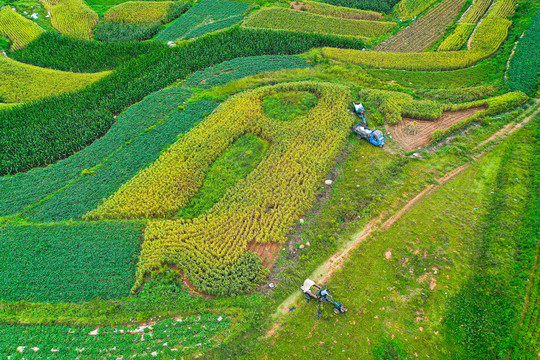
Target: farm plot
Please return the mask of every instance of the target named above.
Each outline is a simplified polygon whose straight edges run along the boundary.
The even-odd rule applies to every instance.
[[[104,19],[108,21],[124,23],[135,23],[139,24],[158,23],[166,23],[171,21],[186,11],[187,11],[190,6],[188,2],[158,1],[128,1],[113,7],[104,13]]]
[[[95,141],[81,151],[55,164],[28,172],[15,175],[11,177],[0,177],[0,216],[14,215],[21,212],[27,207],[38,202],[48,196],[63,188],[81,176],[82,172],[86,169],[89,173],[117,150],[142,132],[164,119],[188,98],[191,94],[189,90],[175,88],[158,91],[150,95],[140,102],[132,106],[120,115],[109,131],[101,138]]]
[[[425,50],[442,36],[446,30],[454,21],[467,0],[444,0],[426,13],[426,14],[398,33],[377,46],[374,50],[385,52],[399,52],[404,53],[421,52]]]
[[[91,74],[86,74],[67,72],[42,68],[18,62],[0,55],[0,73],[2,73],[2,77],[0,77],[0,102],[15,103],[29,102],[48,97],[60,95],[65,93],[74,92],[87,87],[111,73],[107,71]]]
[[[484,20],[480,23],[474,32],[470,40],[469,50],[457,51],[434,52],[422,53],[402,53],[367,51],[362,51],[343,49],[322,48],[323,55],[333,59],[364,65],[370,67],[389,69],[398,69],[420,71],[449,70],[454,70],[470,66],[491,55],[497,51],[508,35],[508,30],[512,22],[504,18],[492,18]]]
[[[96,208],[101,200],[110,196],[142,169],[151,164],[158,158],[162,150],[176,141],[178,137],[190,130],[195,123],[203,119],[204,115],[212,112],[218,104],[208,101],[204,101],[187,106],[184,110],[175,111],[160,119],[140,134],[127,142],[93,169],[82,172],[82,176],[76,181],[56,194],[51,198],[45,200],[22,215],[33,220],[52,222],[73,219],[79,220],[86,213]],[[146,113],[139,113],[139,116],[149,117]],[[175,98],[174,104],[178,102],[179,98]]]
[[[229,22],[222,22],[221,27],[211,26],[212,23],[227,20],[233,18],[235,23],[241,21],[241,15],[250,8],[250,4],[235,1],[221,0],[203,0],[191,8],[182,16],[169,25],[166,29],[159,33],[154,39],[162,42],[175,41],[181,39],[187,39],[197,37],[193,34],[189,35],[190,32],[195,32],[198,27],[209,26],[204,32],[199,30],[196,34],[200,36],[208,32],[222,29],[231,25]]]
[[[97,24],[99,19],[98,15],[82,0],[41,0],[43,3],[46,9],[51,15],[51,20],[52,26],[65,36],[72,37],[78,39],[92,39],[92,31]]]
[[[532,96],[538,90],[540,69],[540,10],[538,10],[532,19],[531,26],[520,40],[513,57],[510,62],[508,72],[508,85],[514,90],[522,91]]]
[[[158,23],[141,24],[135,23],[124,23],[113,21],[100,21],[94,30],[94,38],[96,41],[107,42],[128,42],[148,40],[150,39],[162,30],[162,25]]]
[[[0,299],[9,301],[52,302],[78,302],[89,301],[98,297],[102,299],[120,298],[128,295],[135,276],[135,267],[140,249],[143,225],[131,223],[120,223],[80,224],[37,226],[0,226]]]
[[[394,125],[386,124],[386,129],[395,141],[407,152],[423,148],[431,143],[431,134],[437,130],[445,130],[449,128],[453,125],[469,118],[484,108],[473,108],[452,112],[444,112],[441,117],[436,120],[432,121],[414,119],[405,117],[402,121]]]
[[[34,40],[44,31],[31,21],[23,17],[13,10],[8,6],[5,6],[0,9],[0,35],[7,37],[11,42],[10,50],[14,50],[21,49]]]
[[[285,69],[305,68],[309,66],[306,61],[298,57],[292,56],[270,56],[243,57],[234,59],[212,67],[202,70],[196,72],[190,76],[182,83],[184,87],[195,88],[208,89],[212,87],[221,85],[242,78],[257,74]]]
[[[231,319],[225,315],[215,314],[209,314],[168,319],[145,325],[122,325],[115,327],[102,327],[98,328],[60,325],[24,326],[0,325],[0,355],[4,358],[16,358],[23,356],[28,359],[45,356],[49,359],[73,359],[82,357],[86,359],[121,358],[131,358],[135,352],[137,357],[154,358],[158,355],[160,359],[188,356],[194,353],[210,349],[220,343],[215,337],[231,328]]]
[[[301,82],[266,87],[236,95],[224,104],[199,126],[185,136],[158,159],[155,164],[141,172],[86,217],[90,219],[115,218],[166,217],[176,213],[199,189],[209,166],[237,137],[250,132],[270,142],[270,148],[256,169],[227,192],[221,200],[202,216],[192,220],[167,220],[151,222],[146,230],[142,256],[139,265],[138,286],[142,283],[144,275],[164,262],[178,265],[194,285],[202,292],[222,294],[236,293],[253,284],[260,275],[245,248],[248,242],[282,242],[298,217],[308,209],[314,198],[317,185],[344,144],[353,118],[345,111],[349,98],[347,90],[340,86],[321,83]],[[277,92],[304,91],[314,93],[319,99],[318,104],[306,115],[284,122],[263,115],[262,102],[264,97]],[[221,288],[217,279],[230,275],[237,280],[233,289]],[[249,269],[250,276],[239,274],[240,267]],[[306,126],[310,126],[311,132],[303,132]],[[226,127],[228,132],[218,131]]]
[[[252,14],[246,19],[242,25],[246,27],[275,29],[278,30],[286,30],[321,33],[344,36],[350,36],[368,38],[380,36],[392,30],[396,24],[392,22],[388,22],[365,20],[356,20],[340,18],[314,14],[283,8],[264,8],[257,12]]]
[[[302,4],[298,6],[293,3],[290,5],[294,7],[293,8],[310,13],[327,16],[338,17],[347,19],[364,20],[382,20],[383,16],[381,13],[372,11],[354,9],[348,7],[336,6],[319,2],[309,1],[299,3]]]

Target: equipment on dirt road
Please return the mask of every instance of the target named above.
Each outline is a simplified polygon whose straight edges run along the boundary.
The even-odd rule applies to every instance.
[[[317,300],[319,305],[317,317],[319,319],[321,312],[322,314],[321,305],[323,303],[330,303],[334,306],[333,310],[335,314],[339,314],[347,312],[347,308],[341,303],[336,301],[328,289],[317,284],[313,281],[309,279],[306,279],[303,284],[300,288],[303,292],[308,304],[312,299]],[[315,288],[315,293],[311,291],[311,287]]]
[[[376,129],[369,129],[364,107],[361,103],[353,102],[354,111],[357,115],[360,118],[361,122],[353,126],[352,131],[375,146],[383,147],[385,139],[384,134],[380,130]]]

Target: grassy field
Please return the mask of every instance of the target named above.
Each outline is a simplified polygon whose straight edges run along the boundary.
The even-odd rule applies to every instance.
[[[325,306],[322,320],[316,321],[316,305],[299,303],[298,309],[289,315],[278,335],[262,342],[256,357],[279,358],[300,358],[308,350],[312,355],[348,359],[364,353],[366,358],[404,358],[414,356],[438,358],[490,358],[506,354],[522,340],[507,341],[517,336],[514,330],[523,306],[526,283],[532,267],[537,245],[529,235],[539,224],[526,221],[527,211],[535,211],[535,202],[525,201],[534,191],[531,185],[538,173],[533,171],[538,161],[534,148],[540,126],[535,122],[527,129],[519,132],[465,172],[444,185],[387,230],[370,237],[356,249],[349,260],[328,285],[349,310],[346,315],[336,316]],[[532,356],[530,352],[519,356]]]
[[[85,88],[106,76],[111,72],[104,72],[89,74],[73,73],[41,68],[25,64],[0,56],[0,69],[3,75],[0,81],[0,102],[15,103],[29,102],[40,99],[76,91]]]

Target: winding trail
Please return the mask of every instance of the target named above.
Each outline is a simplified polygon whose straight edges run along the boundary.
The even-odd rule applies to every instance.
[[[384,223],[380,224],[384,214],[379,215],[367,223],[363,229],[352,237],[352,239],[313,272],[309,278],[318,283],[324,284],[332,277],[336,270],[342,267],[344,263],[349,257],[351,251],[356,248],[376,230],[387,230],[398,220],[411,210],[422,200],[433,193],[440,187],[468,168],[476,161],[480,159],[486,152],[485,150],[473,157],[471,162],[462,165],[450,171],[437,180],[437,184],[432,184],[426,187],[393,215],[388,218]],[[303,298],[299,291],[292,294],[278,306],[277,311],[273,314],[274,322],[273,326],[266,332],[266,337],[273,336],[280,327],[285,314],[289,312],[289,308],[297,303],[298,300]],[[475,146],[474,151],[484,145],[500,138],[505,138],[521,128],[538,114],[540,113],[540,108],[537,108],[520,122],[513,122],[507,125],[484,141]],[[540,99],[535,99],[535,106],[540,103]]]

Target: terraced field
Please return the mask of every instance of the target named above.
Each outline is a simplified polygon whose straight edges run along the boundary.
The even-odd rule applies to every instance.
[[[10,359],[310,359],[534,359],[538,353],[538,274],[540,101],[536,49],[539,14],[536,0],[410,0],[295,2],[270,1],[253,3],[231,0],[172,1],[76,0],[14,0],[0,4],[0,357]],[[360,121],[351,103],[362,102],[367,126],[356,136],[350,129]],[[325,288],[307,297],[298,288],[309,278]],[[377,128],[384,138],[384,146],[377,140],[369,136]]]

